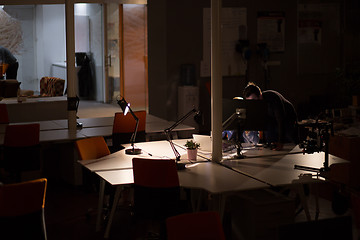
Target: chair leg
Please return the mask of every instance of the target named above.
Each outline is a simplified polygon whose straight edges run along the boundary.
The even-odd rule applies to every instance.
[[[47,240],[47,234],[45,220],[44,209],[42,209],[42,226],[43,230],[44,240]]]

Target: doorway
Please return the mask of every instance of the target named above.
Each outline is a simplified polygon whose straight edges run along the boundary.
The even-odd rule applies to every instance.
[[[106,26],[106,38],[105,42],[106,50],[105,68],[106,84],[106,102],[115,102],[120,96],[125,98],[131,105],[133,109],[140,110],[148,110],[147,69],[147,6],[143,4],[120,4],[110,3],[105,5],[106,13],[105,12]]]

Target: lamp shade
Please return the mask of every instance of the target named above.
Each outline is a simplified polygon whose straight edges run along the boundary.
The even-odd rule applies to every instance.
[[[123,98],[121,98],[118,102],[118,104],[122,110],[125,116],[128,112],[130,107],[130,104],[126,102],[127,101]]]

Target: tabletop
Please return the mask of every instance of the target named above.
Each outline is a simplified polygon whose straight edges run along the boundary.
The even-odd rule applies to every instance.
[[[274,186],[285,185],[291,184],[294,182],[298,181],[301,174],[312,174],[317,175],[313,172],[304,170],[294,169],[295,165],[317,168],[322,168],[325,158],[325,152],[317,152],[310,154],[303,154],[299,146],[291,145],[287,145],[287,148],[283,151],[275,151],[268,149],[255,149],[255,148],[244,151],[245,158],[241,159],[223,160],[222,163],[226,166],[245,173],[255,178],[268,183]],[[329,165],[336,163],[347,162],[346,160],[330,155],[329,156]]]

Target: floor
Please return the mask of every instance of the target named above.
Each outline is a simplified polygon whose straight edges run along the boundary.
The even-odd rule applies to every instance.
[[[122,111],[120,107],[115,103],[107,104],[94,101],[81,100],[79,103],[79,107],[78,109],[77,116],[80,118],[86,118],[105,117],[114,116],[115,112],[120,112]]]
[[[48,185],[48,189],[46,197],[45,214],[48,239],[51,240],[76,240],[87,240],[104,239],[104,234],[105,224],[102,225],[101,231],[95,232],[97,203],[98,203],[98,195],[96,188],[92,188],[87,186],[76,186],[69,185],[58,180],[53,181],[49,178]],[[109,239],[123,239],[127,240],[138,239],[153,239],[151,238],[141,238],[134,222],[129,208],[119,207],[116,212]],[[81,101],[79,106],[78,117],[83,118],[112,116],[115,112],[121,110],[118,106],[110,104],[105,104],[87,101]],[[330,202],[322,198],[320,200],[320,212],[319,219],[333,218],[337,216],[332,210]],[[310,213],[313,219],[315,216],[315,200],[313,195],[308,195]],[[295,222],[306,222],[306,217],[303,210],[295,217]],[[353,240],[360,240],[359,229],[358,230],[353,222]],[[235,234],[229,233],[228,226],[226,226],[227,234],[233,236],[228,239],[235,240],[244,240]],[[348,209],[343,215],[350,216],[353,214]],[[237,225],[232,223],[233,229]]]
[[[49,179],[48,189],[46,198],[45,215],[48,239],[51,240],[76,240],[89,240],[104,239],[105,220],[99,232],[95,232],[96,215],[98,196],[97,192],[92,189],[83,186],[79,187],[70,186],[59,182],[54,183]],[[137,231],[138,227],[134,223],[131,213],[130,208],[118,207],[111,230],[109,239],[129,239],[127,240],[154,239],[152,238],[141,237]],[[321,198],[320,201],[320,211],[319,220],[327,219],[331,219],[337,216],[331,209],[331,202]],[[227,239],[236,240],[248,240],[237,233],[237,224],[232,223],[233,230],[229,231],[229,226],[225,226],[227,233],[230,237]],[[315,198],[311,194],[308,198],[310,213],[313,220],[315,216]],[[299,223],[302,222],[307,223],[304,211],[302,211],[295,217],[295,222]],[[358,229],[353,225],[353,240],[359,240]],[[348,209],[342,216],[351,216],[352,212]],[[329,229],[324,229],[324,231],[329,231]]]

